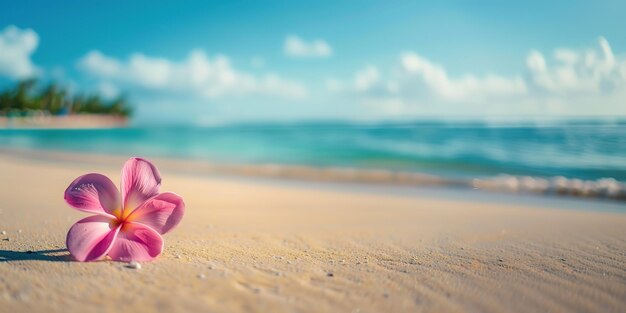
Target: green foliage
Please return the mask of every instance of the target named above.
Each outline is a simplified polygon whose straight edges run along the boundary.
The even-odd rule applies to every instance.
[[[12,88],[0,91],[0,115],[26,115],[30,112],[35,111],[41,111],[56,115],[81,113],[100,114],[123,116],[128,116],[132,114],[132,110],[126,98],[123,96],[110,100],[105,99],[97,94],[80,94],[70,95],[67,90],[52,82],[42,88],[39,87],[36,80],[32,79],[19,82]]]

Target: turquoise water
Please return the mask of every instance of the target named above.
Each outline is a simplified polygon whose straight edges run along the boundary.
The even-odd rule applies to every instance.
[[[0,147],[78,151],[112,154],[185,158],[232,164],[279,164],[380,169],[425,173],[452,178],[490,177],[501,174],[550,178],[556,176],[593,180],[610,177],[622,182],[626,181],[626,122],[558,122],[547,125],[523,125],[505,126],[480,123],[460,123],[426,122],[374,124],[326,123],[276,124],[256,124],[210,127],[138,127],[123,129],[65,130],[28,130],[10,129],[0,130]]]

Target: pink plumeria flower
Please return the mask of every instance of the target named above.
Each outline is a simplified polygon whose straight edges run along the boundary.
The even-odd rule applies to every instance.
[[[160,255],[163,249],[162,235],[173,229],[183,217],[185,205],[181,197],[172,193],[159,193],[161,178],[157,168],[149,161],[139,158],[131,158],[125,164],[122,170],[121,185],[121,196],[113,182],[106,176],[95,173],[83,175],[74,180],[66,190],[64,198],[69,205],[81,211],[97,214],[80,220],[71,227],[67,235],[66,244],[71,255],[78,261],[97,261],[108,255],[113,260],[126,262],[135,261],[149,261]]]

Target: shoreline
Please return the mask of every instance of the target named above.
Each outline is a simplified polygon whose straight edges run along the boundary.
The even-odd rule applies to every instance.
[[[608,198],[586,197],[571,197],[552,194],[500,192],[492,190],[483,190],[455,185],[448,185],[442,184],[428,185],[392,184],[379,181],[372,182],[320,179],[264,175],[260,175],[253,171],[240,172],[220,171],[220,167],[201,161],[166,158],[148,158],[156,163],[163,169],[183,176],[201,179],[213,179],[237,183],[244,183],[264,185],[278,187],[292,187],[330,191],[334,190],[355,193],[387,195],[403,196],[415,198],[425,198],[434,200],[467,201],[504,205],[509,205],[513,202],[518,202],[525,207],[561,209],[588,210],[593,207],[592,211],[614,212],[625,213],[626,209],[622,201]],[[100,166],[105,169],[116,168],[126,160],[126,156],[112,154],[108,155],[63,151],[10,149],[0,148],[0,160],[25,160],[42,164],[56,164],[62,166],[78,166],[91,165],[95,167]]]
[[[597,199],[620,203],[626,202],[626,184],[613,179],[585,180],[557,177],[548,179],[525,176],[500,175],[489,178],[452,179],[423,173],[377,169],[334,167],[322,167],[302,165],[274,164],[230,164],[191,159],[168,157],[149,157],[171,168],[175,168],[180,172],[217,175],[328,183],[416,187],[434,187],[455,188],[469,190],[479,190],[495,194],[502,193],[545,196],[576,199]],[[109,164],[114,160],[120,161],[124,156],[112,154],[98,154],[75,151],[14,148],[0,147],[0,154],[39,159],[52,159],[59,162],[80,162],[85,159]]]

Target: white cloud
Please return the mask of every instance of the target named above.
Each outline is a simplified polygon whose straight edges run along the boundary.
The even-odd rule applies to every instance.
[[[560,94],[583,93],[587,92],[600,93],[605,89],[612,89],[624,87],[626,80],[623,70],[626,66],[626,60],[617,61],[606,38],[599,38],[600,54],[595,50],[589,50],[581,52],[561,48],[556,50],[554,54],[555,64],[549,65],[543,55],[537,51],[531,51],[527,59],[527,65],[530,72],[531,82],[539,89],[552,93]]]
[[[375,84],[379,82],[380,77],[379,70],[375,67],[370,65],[364,69],[356,73],[354,85],[356,90],[361,91],[365,91],[371,89]]]
[[[100,93],[104,98],[108,99],[112,99],[118,96],[119,92],[118,88],[114,85],[110,83],[105,81],[106,82],[101,82],[98,87],[98,89]]]
[[[353,80],[328,79],[326,85],[329,91],[351,97],[370,107],[378,107],[384,112],[426,114],[494,114],[498,115],[543,114],[589,115],[600,114],[626,114],[626,58],[614,54],[607,40],[601,37],[597,48],[581,51],[564,48],[555,49],[553,59],[547,60],[542,53],[534,50],[529,53],[526,59],[526,72],[517,75],[505,76],[493,74],[479,75],[468,73],[452,77],[445,68],[414,52],[408,52],[400,55],[397,65],[393,68],[383,71],[371,64],[356,72]]]
[[[78,62],[79,68],[105,81],[130,85],[147,89],[175,92],[191,93],[195,95],[207,98],[214,98],[226,96],[253,94],[261,94],[291,98],[305,97],[307,89],[299,83],[286,80],[274,74],[269,73],[261,76],[256,76],[233,68],[228,58],[224,56],[217,56],[211,59],[201,50],[194,50],[183,61],[173,61],[168,59],[148,56],[140,53],[133,54],[126,60],[121,60],[105,55],[98,51],[91,51]]]
[[[318,39],[308,42],[304,40],[297,36],[288,36],[285,40],[283,49],[285,54],[292,57],[309,58],[321,58],[330,57],[333,51],[330,45],[324,40]]]
[[[381,76],[380,71],[377,66],[367,65],[366,67],[356,72],[352,80],[347,82],[336,78],[330,78],[326,80],[326,87],[328,91],[344,93],[349,92],[365,94],[388,93],[392,94],[398,92],[398,86],[396,82],[392,81],[384,81]]]
[[[13,25],[4,28],[0,33],[0,76],[6,76],[13,79],[21,79],[35,76],[39,71],[32,61],[31,56],[38,46],[39,38],[36,32],[31,29],[21,29]]]
[[[91,51],[79,61],[79,66],[84,69],[85,69],[96,75],[109,78],[119,75],[121,73],[122,67],[119,61],[104,55],[98,51]]]
[[[480,77],[470,74],[457,78],[450,78],[443,67],[432,62],[423,57],[411,52],[401,55],[401,61],[403,70],[410,75],[414,75],[422,79],[424,84],[434,93],[445,100],[458,101],[466,101],[469,99],[487,99],[498,97],[524,94],[527,90],[526,85],[521,77],[516,77],[508,78],[491,74],[484,77]]]

